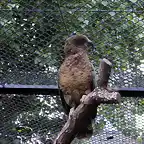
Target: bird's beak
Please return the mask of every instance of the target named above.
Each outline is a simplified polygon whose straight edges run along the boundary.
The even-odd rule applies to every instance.
[[[92,41],[91,40],[87,38],[88,43],[92,43]]]
[[[92,46],[93,49],[94,47],[94,46],[93,42],[89,39],[88,40],[88,45]]]

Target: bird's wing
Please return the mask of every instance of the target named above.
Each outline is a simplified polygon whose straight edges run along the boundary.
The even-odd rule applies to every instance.
[[[95,68],[91,62],[92,68],[92,90],[94,90],[97,86],[97,77]]]
[[[58,79],[58,85],[59,93],[62,105],[66,114],[68,115],[70,111],[71,107],[67,104],[64,98],[64,94],[60,88],[59,81]]]

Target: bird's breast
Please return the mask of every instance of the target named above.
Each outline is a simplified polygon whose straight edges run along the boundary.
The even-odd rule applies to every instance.
[[[92,72],[91,74],[92,68],[87,55],[76,55],[74,56],[68,57],[61,66],[60,69],[59,81],[62,88],[63,89],[65,89],[67,91],[71,91],[76,90],[76,89],[84,92],[85,90],[89,89],[91,81],[92,81]]]

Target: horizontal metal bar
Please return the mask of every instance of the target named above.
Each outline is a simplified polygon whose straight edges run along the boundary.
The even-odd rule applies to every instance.
[[[143,97],[144,99],[144,88],[142,87],[129,87],[127,88],[117,88],[116,90],[120,93],[122,97]]]
[[[0,85],[0,93],[3,94],[22,94],[26,95],[37,94],[44,94],[48,95],[53,94],[58,95],[59,91],[58,93],[58,87],[55,85],[21,85],[9,84],[11,85],[5,84],[7,85]]]
[[[36,94],[40,94],[51,95],[49,94],[58,95],[59,93],[58,86],[56,85],[20,85],[10,84],[6,84],[4,85],[0,85],[0,94],[22,94],[27,95]],[[120,93],[122,97],[144,97],[144,88],[140,87],[132,87],[130,88],[115,88],[117,89],[114,89]]]

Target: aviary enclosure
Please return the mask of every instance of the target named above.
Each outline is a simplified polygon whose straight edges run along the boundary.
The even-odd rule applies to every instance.
[[[66,38],[74,31],[87,35],[95,44],[95,49],[89,49],[89,56],[97,71],[99,64],[99,59],[103,58],[107,58],[111,60],[113,64],[112,71],[109,82],[109,86],[113,87],[117,87],[122,97],[120,104],[104,104],[99,106],[98,110],[98,114],[93,125],[94,129],[94,135],[89,139],[80,140],[76,139],[71,143],[87,144],[85,143],[98,144],[141,144],[144,142],[143,138],[144,124],[144,56],[144,4],[143,0],[72,0],[68,1],[60,0],[1,0],[0,3],[0,144],[50,144],[57,136],[66,121],[59,96],[57,85],[57,73],[64,56],[63,49],[63,45]]]

